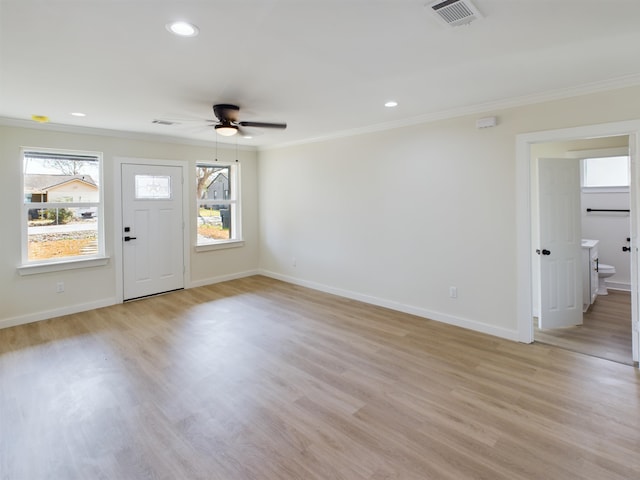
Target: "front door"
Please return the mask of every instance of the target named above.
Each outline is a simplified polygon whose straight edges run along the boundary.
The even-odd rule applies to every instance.
[[[580,185],[580,168],[578,159],[539,159],[539,219],[540,239],[537,251],[540,256],[540,297],[539,328],[543,329],[564,327],[582,324],[583,305],[582,292]]]
[[[182,168],[178,166],[169,166],[134,164],[122,164],[122,206],[123,278],[124,300],[128,300],[178,289],[184,288],[184,280],[182,180]]]

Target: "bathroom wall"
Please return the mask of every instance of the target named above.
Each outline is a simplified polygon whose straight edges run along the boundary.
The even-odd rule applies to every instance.
[[[610,193],[591,193],[583,192],[581,197],[582,209],[582,238],[599,239],[598,252],[600,262],[615,266],[616,274],[606,280],[607,287],[625,290],[630,290],[630,252],[622,252],[622,247],[631,245],[625,240],[630,236],[630,217],[628,213],[608,212],[586,212],[586,208],[603,209],[630,209],[630,196],[628,192]]]

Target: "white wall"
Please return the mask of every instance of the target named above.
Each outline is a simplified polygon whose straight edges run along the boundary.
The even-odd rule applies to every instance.
[[[516,189],[515,137],[523,133],[634,119],[640,115],[640,86],[488,113],[499,117],[499,125],[493,129],[475,130],[476,115],[350,137],[259,152],[260,265],[267,275],[507,337],[517,339],[516,219],[515,215]],[[458,299],[449,299],[449,286],[458,287]]]
[[[214,160],[215,148],[149,140],[137,140],[120,136],[93,135],[54,131],[45,127],[27,128],[0,125],[0,197],[3,208],[0,239],[0,327],[37,320],[114,303],[118,296],[115,264],[122,261],[114,256],[114,218],[120,213],[114,210],[114,157],[129,157],[183,161],[190,176],[185,181],[189,188],[195,185],[195,162]],[[23,146],[98,151],[103,152],[104,166],[103,174],[106,251],[112,257],[106,266],[24,276],[19,275],[17,270],[21,257],[21,235],[22,165],[19,149]],[[238,155],[242,168],[243,220],[244,247],[196,253],[191,245],[188,260],[191,274],[186,286],[200,285],[257,272],[258,265],[257,167],[255,150],[240,150]],[[220,147],[217,154],[220,161],[235,161],[235,147],[228,149]],[[195,214],[187,222],[192,233],[191,238],[194,243],[196,227]],[[55,286],[58,281],[65,282],[65,292],[57,294]],[[195,212],[195,192],[191,197],[190,211]]]
[[[582,216],[582,234],[583,238],[595,239],[599,240],[598,253],[600,263],[616,266],[616,274],[606,280],[607,287],[629,290],[631,281],[630,272],[630,253],[622,251],[622,246],[629,247],[630,243],[625,240],[631,237],[629,213],[607,212],[586,212],[586,208],[601,209],[630,209],[630,197],[628,192],[610,193],[591,193],[583,192],[581,196]]]
[[[333,140],[267,150],[257,154],[242,150],[245,248],[197,253],[190,249],[191,287],[254,272],[259,268],[268,275],[509,338],[517,338],[516,300],[519,293],[516,260],[516,134],[633,119],[640,117],[640,86],[395,129]],[[20,257],[21,166],[19,152],[21,146],[95,150],[104,152],[106,243],[107,253],[113,254],[113,200],[113,157],[133,157],[180,160],[190,165],[213,158],[213,148],[105,136],[48,131],[45,126],[32,129],[4,126],[0,128],[0,197],[4,206],[0,244],[0,327],[111,303],[117,298],[114,256],[108,266],[21,277],[16,270]],[[474,127],[477,116],[498,115],[499,126],[479,131]],[[65,281],[66,291],[62,294],[54,293],[56,281]],[[449,286],[458,287],[458,299],[449,298]],[[220,160],[230,160],[234,151],[221,151]],[[194,218],[190,226],[195,233]]]

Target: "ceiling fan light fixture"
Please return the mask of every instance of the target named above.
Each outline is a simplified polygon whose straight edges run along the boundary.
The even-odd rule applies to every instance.
[[[219,125],[215,125],[215,131],[219,134],[223,136],[231,136],[235,135],[238,131],[238,127],[234,125],[226,124],[217,124]]]

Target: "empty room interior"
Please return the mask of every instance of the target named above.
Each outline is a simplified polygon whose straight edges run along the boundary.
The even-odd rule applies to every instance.
[[[640,1],[537,0],[221,1],[0,0],[0,197],[3,201],[0,260],[0,480],[78,479],[361,480],[402,479],[640,479],[639,267],[640,195]]]

